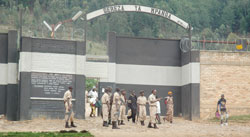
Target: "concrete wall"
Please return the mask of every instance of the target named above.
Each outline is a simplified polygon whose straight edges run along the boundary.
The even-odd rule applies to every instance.
[[[150,95],[152,90],[157,88],[159,97],[167,97],[167,92],[171,90],[174,92],[175,116],[178,116],[182,113],[185,118],[189,119],[198,118],[199,116],[199,75],[200,77],[199,68],[200,70],[199,61],[199,52],[194,51],[183,54],[179,48],[179,40],[161,39],[138,38],[117,36],[116,34],[111,32],[108,36],[108,54],[109,58],[108,62],[96,62],[90,61],[86,62],[85,74],[88,77],[100,78],[99,91],[103,88],[107,86],[117,87],[125,89],[128,91],[132,90],[136,90],[138,96],[140,90],[146,90],[146,96]],[[164,101],[161,101],[162,111],[162,115],[165,115],[165,106]],[[103,93],[99,93],[100,97]]]
[[[185,118],[189,119],[198,118],[199,116],[199,91],[200,75],[199,52],[194,51],[183,54],[180,50],[179,45],[180,40],[162,39],[139,38],[116,36],[116,34],[111,32],[108,36],[108,41],[109,69],[109,82],[114,82],[117,87],[128,90],[136,90],[138,95],[140,90],[146,90],[146,97],[150,94],[152,89],[158,89],[158,96],[166,97],[169,90],[174,91],[175,116],[178,116],[182,113]],[[164,101],[161,101],[162,115],[165,115],[165,110]]]
[[[216,104],[219,99],[221,94],[225,94],[225,98],[227,99],[227,107],[230,115],[239,115],[250,114],[250,78],[249,80],[250,74],[250,52],[229,52],[207,51],[201,51],[200,54],[201,71],[200,98],[200,103],[201,118],[204,119],[210,118],[214,116],[216,109]]]
[[[0,34],[0,76],[1,74],[0,81],[0,114],[6,114],[6,91],[7,93],[6,88],[8,83],[7,82],[7,71],[8,69],[7,64],[8,66],[7,55],[8,55],[7,53],[8,49],[7,51],[8,45],[8,34]]]
[[[26,37],[22,37],[22,41],[19,64],[20,80],[20,119],[22,120],[31,119],[36,117],[57,118],[64,118],[64,108],[63,97],[64,93],[68,88],[70,86],[74,87],[73,92],[74,110],[76,118],[84,118],[85,110],[84,110],[85,83],[85,77],[84,73],[85,63],[86,58],[85,55],[86,51],[85,42],[67,41],[62,40],[44,39]]]
[[[184,118],[192,120],[197,119],[200,117],[200,62],[200,52],[198,51],[190,51],[185,53],[182,52],[181,54],[182,56],[181,61],[182,67],[181,74],[182,80],[181,78],[182,83],[181,92],[181,111]]]
[[[5,114],[8,120],[17,120],[18,114],[18,95],[17,74],[17,54],[18,56],[17,47],[17,31],[12,30],[5,34],[4,33],[0,34],[0,114]]]

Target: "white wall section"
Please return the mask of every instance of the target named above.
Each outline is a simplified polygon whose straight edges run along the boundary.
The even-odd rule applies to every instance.
[[[86,62],[86,57],[82,55],[60,54],[50,53],[24,52],[20,52],[20,72],[43,72],[52,73],[75,74],[84,75],[87,77],[99,78],[101,82],[114,82],[120,84],[128,84],[151,85],[174,86],[181,86],[186,85],[192,83],[200,83],[200,63],[190,63],[181,67],[171,66],[159,66],[141,65],[119,64],[112,63],[106,62]],[[1,65],[0,70],[1,68],[0,74],[2,77],[0,77],[0,84],[15,83],[16,79],[15,75],[10,74],[16,74],[14,67],[16,69],[15,63],[7,65]],[[10,77],[9,80],[4,77],[8,77],[8,74],[13,77]],[[7,70],[8,66],[14,69]]]
[[[194,63],[190,63],[183,66],[182,65],[181,74],[182,78],[181,85],[186,85],[192,83],[200,83],[200,63],[196,63],[198,62]]]
[[[27,52],[21,52],[20,55],[20,67],[19,71],[22,72],[41,72],[54,73],[73,74],[77,74],[82,75],[84,74],[84,70],[86,58],[84,55],[63,54],[49,53],[28,52]]]
[[[180,70],[181,69],[180,67],[168,66],[159,66],[139,65],[133,65],[121,64],[117,64],[116,67],[116,83],[123,84],[130,84],[149,85],[153,85],[172,86],[180,86],[181,81]]]
[[[7,63],[9,64],[0,63],[0,85],[15,84],[17,84],[17,63]]]
[[[86,62],[85,67],[86,65],[85,72],[86,73],[84,73],[86,77],[99,78],[100,78],[101,83],[102,82],[115,82],[115,71],[116,65],[115,63],[101,62]]]
[[[8,83],[8,64],[0,63],[0,85],[7,85]]]
[[[17,84],[18,83],[17,80],[17,73],[18,75],[17,70],[17,63],[10,63],[9,61],[8,66],[8,84]]]
[[[119,64],[104,62],[86,62],[85,74],[87,78],[88,77],[100,78],[101,83],[102,82],[115,82],[119,84],[133,84],[148,85],[177,86],[181,86],[186,85],[192,83],[200,83],[200,63],[190,63],[181,67],[167,66],[161,66],[139,65]]]

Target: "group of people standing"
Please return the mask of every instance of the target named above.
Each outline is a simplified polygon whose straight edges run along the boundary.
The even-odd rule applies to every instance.
[[[128,122],[131,118],[134,124],[136,121],[136,114],[137,116],[137,121],[140,120],[141,125],[143,126],[145,125],[144,121],[146,120],[146,107],[147,103],[149,104],[150,120],[147,128],[153,128],[157,129],[156,119],[160,125],[160,100],[163,98],[157,98],[156,93],[157,95],[157,89],[152,90],[152,95],[151,93],[147,100],[142,89],[140,92],[140,96],[137,98],[135,91],[131,91],[128,100],[126,98],[126,90],[122,89],[116,88],[115,92],[112,94],[112,87],[108,87],[104,89],[104,93],[100,101],[98,99],[98,94],[96,88],[92,89],[88,95],[88,96],[92,98],[90,99],[92,111],[90,115],[91,116],[95,115],[95,108],[98,103],[97,102],[102,103],[98,106],[102,106],[103,126],[108,127],[112,123],[112,129],[119,129],[117,125],[125,125],[124,122],[126,118],[126,105],[128,105],[129,110],[131,113],[127,118]],[[74,123],[74,115],[72,101],[72,94],[73,88],[69,87],[67,91],[65,92],[63,97],[65,109],[65,128],[76,127]],[[223,93],[220,99],[217,104],[217,109],[216,113],[221,119],[221,126],[228,125],[227,121],[228,117],[226,106],[226,100]],[[164,98],[166,106],[166,117],[162,119],[169,121],[171,124],[173,121],[174,106],[173,99],[173,95],[172,91],[168,91],[168,96]],[[69,123],[70,120],[70,125]]]
[[[161,107],[160,106],[156,104],[160,104],[159,101],[163,98],[158,98],[156,97],[157,91],[156,89],[152,90],[152,94],[147,99],[144,94],[143,90],[140,91],[140,96],[137,98],[135,91],[131,91],[128,99],[126,99],[126,90],[122,89],[116,88],[114,93],[112,95],[112,88],[110,87],[106,87],[103,95],[101,99],[102,106],[103,126],[108,127],[112,122],[112,129],[119,129],[117,125],[125,125],[124,121],[126,120],[126,106],[127,104],[130,112],[131,110],[131,114],[127,117],[128,122],[131,118],[133,123],[134,123],[139,120],[142,126],[146,125],[145,124],[146,116],[146,107],[147,103],[149,104],[150,118],[149,125],[148,123],[148,128],[153,128],[157,129],[156,120],[156,118],[160,124],[160,115],[157,111],[157,107]],[[171,124],[173,121],[173,98],[172,93],[170,90],[167,97],[165,97],[165,101],[167,112],[166,116],[163,121],[168,120]],[[137,114],[137,119],[136,117]]]

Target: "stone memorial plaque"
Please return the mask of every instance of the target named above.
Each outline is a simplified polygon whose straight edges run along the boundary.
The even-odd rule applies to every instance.
[[[73,75],[65,74],[46,73],[31,73],[31,86],[32,84],[31,91],[31,96],[34,97],[49,97],[58,98],[62,98],[65,91],[67,90],[69,86],[73,86],[74,81],[74,77]]]

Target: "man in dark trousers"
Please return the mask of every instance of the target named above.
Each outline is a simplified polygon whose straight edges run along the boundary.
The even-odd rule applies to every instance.
[[[135,94],[135,91],[131,91],[128,101],[128,106],[131,110],[131,114],[132,112],[131,116],[129,116],[127,117],[128,121],[132,118],[133,123],[135,123],[137,108],[137,98]]]

